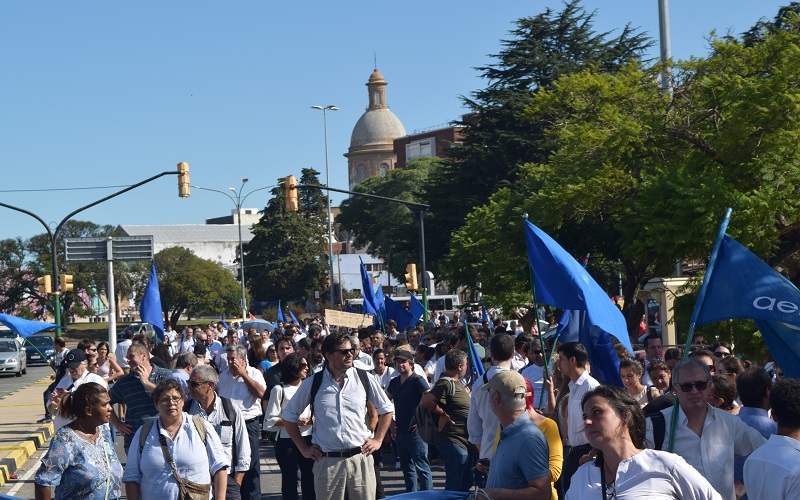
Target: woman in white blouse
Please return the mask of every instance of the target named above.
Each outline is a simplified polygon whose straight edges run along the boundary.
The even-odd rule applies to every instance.
[[[612,386],[600,386],[584,394],[582,405],[586,435],[594,450],[594,460],[583,464],[572,477],[571,485],[566,495],[567,500],[596,498],[635,499],[705,499],[722,500],[720,496],[703,476],[676,454],[644,448],[646,427],[644,415],[638,403],[623,389]]]
[[[282,499],[294,500],[298,498],[297,485],[297,470],[299,465],[301,472],[301,484],[303,500],[315,500],[315,493],[313,473],[313,460],[304,457],[283,427],[283,422],[281,415],[285,407],[297,391],[303,379],[309,375],[309,365],[307,359],[298,352],[287,355],[280,364],[282,376],[282,383],[273,387],[270,394],[265,420],[265,425],[272,431],[276,432],[275,449],[276,459],[281,470],[282,482]],[[303,413],[298,422],[303,437],[310,446],[312,432],[310,406]]]

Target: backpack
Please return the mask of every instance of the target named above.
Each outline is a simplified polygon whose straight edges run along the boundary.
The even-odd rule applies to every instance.
[[[204,445],[206,444],[206,430],[204,424],[203,425],[204,419],[199,415],[192,415],[192,421]],[[141,429],[139,441],[139,450],[140,458],[147,437],[149,434],[155,421],[155,420],[146,423],[141,426]]]
[[[230,399],[218,396],[221,401],[224,414],[226,420],[220,424],[224,426],[227,422],[232,428],[232,438],[231,442],[232,448],[232,461],[231,468],[235,462],[238,455],[236,441],[236,424],[237,414]],[[185,402],[183,411],[188,413],[194,400],[186,400]]]
[[[438,417],[436,416],[421,403],[415,408],[413,419],[416,424],[418,433],[423,442],[429,445],[435,445],[438,440]],[[456,388],[454,380],[450,379],[451,394],[455,393]]]
[[[665,417],[660,411],[646,416],[651,420],[653,428],[654,450],[661,450],[662,448],[665,437],[666,428]]]
[[[314,400],[321,385],[324,372],[324,368],[313,375],[313,379],[310,394],[310,407],[311,415],[313,418],[314,410]],[[367,371],[356,367],[357,372],[365,391],[368,401],[369,389],[369,385]]]

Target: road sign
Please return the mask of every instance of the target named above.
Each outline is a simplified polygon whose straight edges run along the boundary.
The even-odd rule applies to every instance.
[[[66,238],[66,262],[101,262],[110,260],[131,262],[136,261],[145,261],[153,259],[153,235],[133,236],[98,238]]]

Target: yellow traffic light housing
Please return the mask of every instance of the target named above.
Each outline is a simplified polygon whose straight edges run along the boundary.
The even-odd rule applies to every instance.
[[[37,279],[39,293],[44,294],[52,294],[52,279],[50,275],[46,275]]]
[[[190,197],[190,188],[189,167],[189,163],[185,162],[181,162],[177,164],[178,170],[178,183],[179,197],[186,198]]]
[[[407,290],[418,290],[418,285],[416,268],[416,264],[408,264],[406,268],[405,281],[406,281],[405,285]]]
[[[285,188],[286,210],[288,212],[297,212],[299,209],[299,203],[297,185],[297,178],[291,175],[286,177],[285,182]]]
[[[73,280],[73,275],[67,274],[60,274],[60,281],[61,291],[64,292],[72,291],[74,289]]]

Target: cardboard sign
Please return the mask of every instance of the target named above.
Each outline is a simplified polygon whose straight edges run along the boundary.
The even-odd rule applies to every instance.
[[[330,325],[347,327],[352,328],[357,328],[369,326],[373,324],[372,315],[364,315],[355,313],[351,313],[328,309],[326,309],[325,312],[326,323]]]

